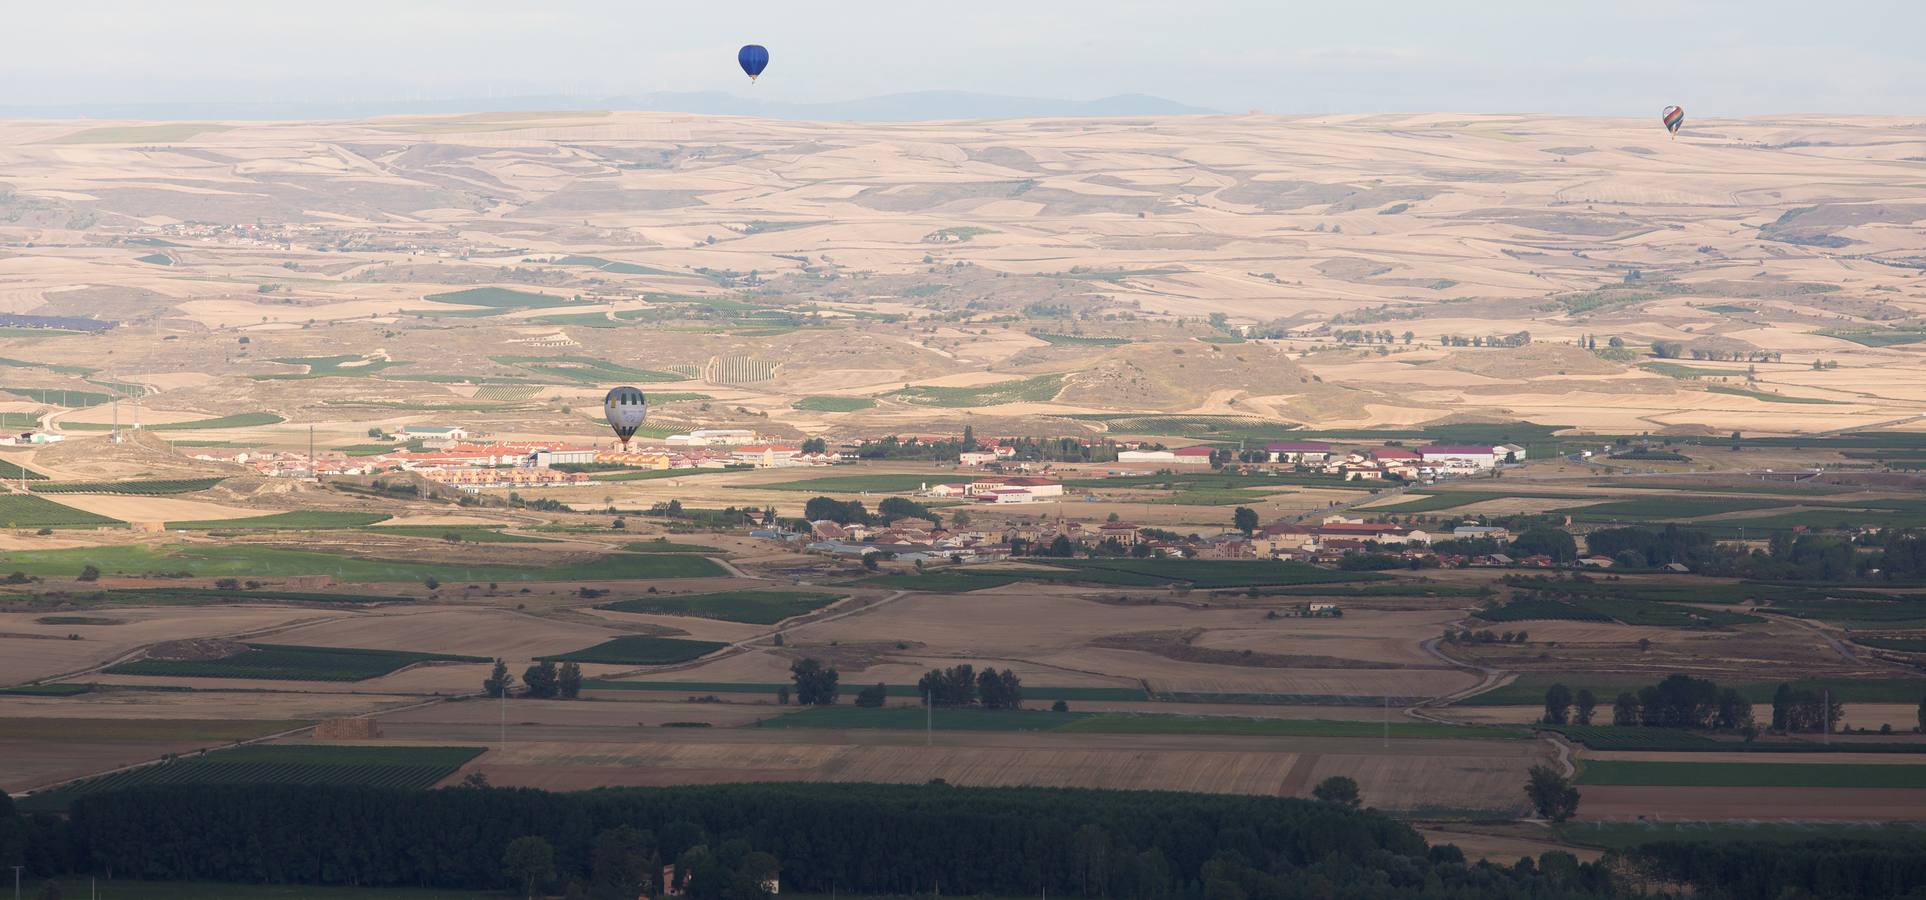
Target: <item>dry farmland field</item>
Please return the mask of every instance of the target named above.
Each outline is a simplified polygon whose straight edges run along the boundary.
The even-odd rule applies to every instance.
[[[0,428],[44,437],[0,449],[0,786],[48,809],[140,784],[606,787],[797,781],[1137,789],[1305,798],[1328,777],[1354,778],[1366,803],[1486,855],[1534,853],[1645,820],[1925,821],[1926,697],[1926,203],[1916,199],[1926,139],[1914,120],[1794,116],[1724,121],[1669,141],[1648,122],[1533,116],[1201,116],[896,124],[818,123],[619,112],[169,126],[0,121]],[[1535,765],[1575,780],[1576,825],[1541,829],[1522,787]],[[636,454],[617,455],[599,404],[620,383],[651,395]],[[1496,448],[1493,469],[1396,468],[1434,444]],[[1061,483],[1028,499],[952,488],[989,474]],[[1591,723],[1543,722],[1560,689],[1593,702]],[[1328,444],[1332,467],[1270,459],[1273,442],[1295,446]],[[804,685],[829,670],[836,703],[804,706]],[[1209,447],[1213,464],[1119,453]],[[992,468],[965,464],[970,441],[1003,448]],[[1843,704],[1829,733],[1813,716]]]

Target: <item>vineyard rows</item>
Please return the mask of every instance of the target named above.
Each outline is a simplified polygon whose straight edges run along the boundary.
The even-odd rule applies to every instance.
[[[223,481],[222,477],[109,482],[47,482],[31,484],[29,489],[36,493],[95,493],[137,495],[161,495],[191,493],[209,489]]]

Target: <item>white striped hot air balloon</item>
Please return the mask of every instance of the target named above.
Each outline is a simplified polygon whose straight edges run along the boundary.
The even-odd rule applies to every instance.
[[[640,426],[645,423],[647,416],[647,401],[642,391],[632,386],[623,386],[610,390],[604,400],[605,417],[626,450],[631,439]]]

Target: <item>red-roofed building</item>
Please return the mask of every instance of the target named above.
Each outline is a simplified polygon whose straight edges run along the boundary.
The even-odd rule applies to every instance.
[[[1197,446],[1178,449],[1170,452],[1174,463],[1180,465],[1209,465],[1215,450],[1210,447]]]

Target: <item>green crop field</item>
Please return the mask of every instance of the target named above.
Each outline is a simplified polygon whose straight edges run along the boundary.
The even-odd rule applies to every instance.
[[[497,363],[518,367],[534,373],[587,384],[599,384],[611,381],[656,382],[684,380],[683,376],[666,372],[638,369],[593,357],[574,355],[528,356],[502,355],[490,357]]]
[[[914,386],[893,392],[891,396],[914,404],[952,408],[972,408],[1020,402],[1046,402],[1054,399],[1062,389],[1064,376],[1060,374],[1048,374],[1030,378],[969,387]]]
[[[1582,506],[1560,508],[1553,512],[1571,515],[1575,520],[1591,522],[1612,521],[1651,521],[1693,518],[1726,513],[1782,507],[1786,504],[1781,500],[1721,497],[1665,496],[1627,499]]]
[[[936,709],[927,714],[920,706],[894,706],[874,708],[837,705],[807,708],[762,721],[762,727],[850,730],[925,730],[926,724],[933,730],[958,731],[1054,731],[1091,714],[1074,712],[1060,713],[1038,710]],[[851,685],[844,688],[844,693],[853,693],[857,686]]]
[[[1885,602],[1829,599],[1822,601],[1774,601],[1769,610],[1775,613],[1822,621],[1846,627],[1926,627],[1926,604],[1915,600]],[[1855,638],[1856,642],[1879,648],[1915,652],[1926,652],[1926,643],[1913,640],[1911,648],[1902,640],[1883,643],[1881,638]]]
[[[1349,597],[1358,598],[1381,597],[1475,597],[1481,594],[1479,588],[1462,585],[1451,585],[1415,580],[1402,580],[1394,582],[1353,585],[1303,585],[1265,588],[1260,590],[1261,596],[1314,597]]]
[[[875,400],[867,397],[858,397],[819,395],[802,397],[791,406],[798,410],[824,412],[851,412],[869,409],[877,405]]]
[[[1689,491],[1695,494],[1753,494],[1767,496],[1820,496],[1853,492],[1859,489],[1850,486],[1776,481],[1755,481],[1740,483],[1705,483],[1703,479],[1694,479],[1690,481],[1657,479],[1617,479],[1590,483],[1588,487],[1616,490],[1629,489]]]
[[[1632,692],[1657,683],[1663,675],[1648,673],[1574,673],[1558,676],[1528,673],[1501,687],[1455,702],[1470,706],[1540,705],[1550,684],[1563,683],[1575,693],[1582,689],[1591,689],[1599,700],[1601,710],[1609,710],[1612,700],[1621,692]],[[1926,677],[1900,678],[1846,678],[1800,679],[1787,682],[1797,689],[1830,692],[1833,699],[1846,703],[1916,704],[1926,696]],[[1761,681],[1726,685],[1734,688],[1751,703],[1769,705],[1779,681]]]
[[[106,877],[92,878],[70,876],[53,880],[63,897],[88,897],[90,889],[98,888],[98,897],[116,900],[502,900],[502,891],[468,891],[444,888],[408,888],[235,883],[192,881],[134,881]],[[28,878],[23,882],[26,897],[39,897],[43,882]]]
[[[684,554],[611,554],[564,561],[550,567],[440,563],[355,556],[250,544],[192,544],[150,545],[143,544],[0,553],[0,569],[50,577],[71,577],[91,563],[107,574],[189,573],[202,577],[286,577],[304,575],[329,575],[342,582],[420,582],[430,577],[449,583],[572,581],[617,581],[643,579],[722,577],[728,573],[707,558]]]
[[[61,697],[76,696],[92,692],[97,685],[90,683],[59,682],[55,683],[0,687],[0,696]]]
[[[375,525],[364,529],[370,533],[441,539],[453,542],[495,543],[554,543],[552,539],[517,533],[507,533],[501,530],[505,526],[464,525],[444,526],[422,525]]]
[[[39,368],[63,374],[77,375],[84,376],[92,374],[100,370],[91,367],[59,364],[0,357],[0,366],[19,368]]]
[[[1626,850],[1645,844],[1669,841],[1720,844],[1736,843],[1799,843],[1834,840],[1918,847],[1920,852],[1926,852],[1926,828],[1916,823],[1876,824],[1739,821],[1731,822],[1657,821],[1603,822],[1567,823],[1556,830],[1558,837],[1571,844],[1610,850]]]
[[[181,431],[260,427],[282,423],[286,419],[276,414],[261,412],[252,412],[205,419],[166,423],[144,424],[141,429],[151,431]],[[61,427],[65,430],[94,431],[106,431],[112,428],[110,423],[63,423]]]
[[[1318,584],[1383,580],[1386,576],[1373,573],[1335,571],[1297,562],[1257,560],[1051,559],[1038,561],[1054,566],[1071,568],[1085,574],[1093,572],[1113,572],[1140,575],[1168,582],[1186,582],[1199,588]]]
[[[550,308],[574,305],[572,300],[545,294],[494,287],[484,287],[429,295],[423,299],[435,303],[483,307],[490,311],[480,314],[489,315],[513,309]]]
[[[1705,387],[1709,392],[1750,398],[1764,402],[1791,404],[1841,404],[1847,401],[1779,394],[1719,384],[1710,384]]]
[[[996,571],[974,569],[970,570],[949,570],[912,574],[874,576],[858,582],[861,586],[941,593],[962,593],[1012,584],[1024,579],[1008,570]]]
[[[277,363],[306,368],[305,372],[254,376],[258,380],[297,380],[328,377],[354,377],[371,375],[387,368],[407,364],[392,360],[366,357],[358,354],[345,354],[333,356],[276,358],[269,361]]]
[[[789,618],[815,611],[842,599],[848,595],[801,591],[729,591],[703,594],[659,594],[598,605],[597,609],[623,612],[691,616],[754,624],[771,625]]]
[[[1648,361],[1639,364],[1639,368],[1647,369],[1656,373],[1682,379],[1692,379],[1704,377],[1745,377],[1748,373],[1744,370],[1700,367],[1667,362]]]
[[[1883,347],[1926,342],[1926,329],[1902,329],[1842,331],[1832,331],[1820,332],[1824,335],[1853,342],[1869,347]]]
[[[590,679],[584,683],[584,689],[675,693],[694,696],[725,693],[774,695],[781,689],[794,687],[789,683],[715,682],[688,682]],[[1141,688],[1072,687],[1039,686],[1024,684],[1022,690],[1027,701],[1147,701],[1153,698]],[[915,684],[890,684],[885,686],[889,697],[909,698],[922,696]],[[853,682],[841,686],[843,694],[848,695],[869,685]]]
[[[1926,653],[1926,637],[1895,638],[1887,637],[1854,637],[1853,642],[1872,648],[1914,653]],[[1926,609],[1919,609],[1917,615],[1926,616]]]
[[[1527,598],[1516,599],[1499,606],[1478,612],[1476,617],[1489,622],[1510,622],[1536,620],[1563,620],[1604,622],[1615,621],[1630,625],[1670,627],[1722,627],[1740,624],[1753,624],[1764,621],[1755,616],[1721,610],[1707,610],[1673,604],[1603,596],[1581,595],[1567,601]]]
[[[1112,434],[1199,437],[1211,437],[1235,440],[1240,438],[1257,439],[1280,439],[1297,435],[1297,426],[1263,419],[1235,416],[1189,415],[1077,414],[1068,418],[1104,422]]]
[[[882,474],[820,477],[788,482],[729,486],[749,490],[772,490],[806,492],[826,494],[851,494],[864,492],[885,493],[905,493],[918,491],[930,484],[943,483],[945,478],[955,479],[970,477],[938,473],[924,474]]]
[[[24,467],[12,461],[0,457],[0,480],[17,483],[22,480],[32,481],[41,480],[46,480],[47,476],[43,474]]]
[[[297,510],[267,515],[223,520],[169,522],[164,525],[169,530],[230,530],[253,529],[286,530],[318,530],[363,527],[391,518],[388,514],[325,510]]]
[[[623,550],[635,553],[676,553],[715,554],[724,552],[712,546],[673,542],[659,538],[654,540],[632,542],[622,545]]]
[[[1052,731],[1074,733],[1202,735],[1243,735],[1269,737],[1382,737],[1386,731],[1383,723],[1365,721],[1262,719],[1225,716],[1196,716],[1157,714],[1127,714],[938,708],[928,718],[928,726],[936,730],[979,731]],[[852,706],[812,707],[761,722],[763,727],[843,729],[924,730],[927,712],[919,706],[898,706],[866,709]],[[1513,727],[1465,726],[1403,721],[1390,723],[1390,738],[1521,739],[1530,737],[1528,730]]]
[[[1582,766],[1577,783],[1583,785],[1642,785],[1690,787],[1795,787],[1900,789],[1926,788],[1926,765],[1884,764],[1718,763],[1615,761],[1587,761]]]
[[[556,265],[587,267],[618,274],[651,275],[685,275],[688,273],[679,273],[639,264],[610,260],[593,256],[571,255],[557,260]]]
[[[1023,581],[1148,587],[1187,584],[1200,589],[1329,584],[1381,580],[1387,577],[1376,573],[1346,572],[1325,569],[1301,563],[1260,560],[1170,560],[1025,558],[1022,562],[1035,565],[1029,568],[962,568],[917,574],[875,576],[861,581],[862,585],[934,592],[965,592]],[[1423,594],[1421,588],[1395,594],[1403,596]]]
[[[1368,484],[1358,481],[1344,481],[1334,477],[1285,473],[1274,473],[1246,475],[1206,472],[1161,474],[1072,479],[1065,479],[1065,488],[1134,489],[1210,492],[1255,489],[1283,490],[1292,487],[1312,487],[1357,490],[1379,490],[1383,484]]]
[[[24,805],[33,810],[62,809],[74,799],[91,794],[148,785],[175,784],[354,785],[372,787],[424,790],[446,778],[483,752],[476,747],[368,747],[313,745],[252,745],[190,756],[75,783],[44,794],[33,795]]]
[[[234,678],[311,681],[360,681],[385,675],[414,664],[433,661],[458,662],[490,662],[488,658],[401,651],[249,643],[246,651],[225,658],[205,660],[175,660],[141,659],[119,664],[104,670],[108,674],[213,678]]]
[[[15,387],[0,387],[0,391],[24,397],[37,403],[65,408],[76,408],[96,406],[107,403],[115,399],[112,395],[98,392],[49,388]],[[111,427],[103,423],[99,426],[104,429]]]
[[[1498,499],[1506,494],[1464,491],[1454,491],[1443,493],[1407,492],[1405,498],[1394,504],[1370,507],[1363,511],[1372,514],[1393,514],[1430,512],[1451,509],[1490,499]]]
[[[102,482],[41,482],[30,485],[30,491],[37,493],[98,493],[136,495],[161,495],[190,493],[209,489],[223,481],[225,477],[210,478],[137,480]]]
[[[1340,720],[1282,719],[1151,714],[1099,714],[1067,724],[1058,730],[1068,732],[1131,734],[1185,734],[1244,735],[1274,737],[1322,737],[1381,738],[1387,733],[1387,726],[1383,722]],[[1526,730],[1505,726],[1462,726],[1400,720],[1389,723],[1388,730],[1391,739],[1519,739],[1530,736]]]
[[[625,635],[591,647],[562,654],[539,658],[545,660],[628,665],[650,665],[682,662],[694,659],[723,648],[725,644],[718,642],[659,637],[646,635]]]
[[[1076,335],[1031,331],[1028,336],[1056,345],[1101,347],[1106,346],[1117,346],[1132,343],[1128,338]]]
[[[122,521],[60,504],[37,496],[20,494],[0,494],[0,525],[10,528],[89,528],[123,525]]]
[[[1388,505],[1370,507],[1360,511],[1371,514],[1397,514],[1431,512],[1455,508],[1489,500],[1533,498],[1572,500],[1600,498],[1595,494],[1469,490],[1453,490],[1433,492],[1410,492],[1405,495],[1411,499]]]
[[[134,605],[200,605],[224,603],[277,602],[336,604],[371,604],[412,602],[413,598],[401,596],[265,590],[244,588],[222,589],[164,587],[112,589],[103,592],[105,601]]]

